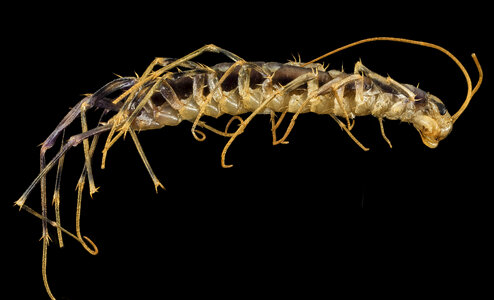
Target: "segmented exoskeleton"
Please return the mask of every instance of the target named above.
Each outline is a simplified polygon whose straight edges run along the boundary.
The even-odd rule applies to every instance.
[[[221,154],[222,167],[232,167],[225,163],[226,152],[237,136],[241,134],[256,115],[270,114],[272,128],[273,144],[285,143],[299,114],[308,112],[330,115],[362,150],[368,150],[351,132],[356,116],[372,115],[379,120],[382,135],[391,147],[391,143],[384,133],[382,119],[400,120],[412,124],[418,131],[425,145],[434,149],[451,131],[453,124],[466,108],[482,81],[482,72],[476,56],[472,55],[479,72],[479,79],[474,89],[467,71],[461,63],[448,51],[434,44],[396,38],[380,37],[362,40],[337,49],[307,63],[296,61],[286,63],[268,62],[247,62],[235,54],[213,45],[207,45],[179,59],[156,58],[140,77],[121,77],[105,85],[92,95],[88,95],[71,110],[42,144],[40,154],[40,173],[15,204],[21,208],[42,219],[43,233],[43,280],[49,296],[53,299],[46,277],[46,260],[48,241],[48,224],[57,228],[60,246],[62,246],[62,231],[76,239],[93,255],[99,251],[90,239],[81,235],[79,222],[82,192],[87,178],[91,195],[97,190],[92,175],[92,156],[101,133],[109,132],[103,151],[102,168],[104,168],[106,156],[112,145],[123,135],[130,134],[156,188],[163,187],[150,166],[138,140],[136,132],[177,125],[183,121],[192,122],[192,135],[199,141],[205,140],[205,134],[197,128],[203,128],[229,138]],[[359,44],[381,40],[401,42],[428,47],[441,51],[455,61],[465,75],[468,87],[466,99],[458,112],[451,116],[440,99],[412,85],[399,83],[389,77],[385,78],[371,71],[360,62],[356,63],[353,74],[329,69],[316,62],[331,54]],[[78,183],[78,194],[75,235],[61,227],[59,208],[59,186],[64,154],[82,142],[84,147],[85,165]],[[63,141],[61,149],[48,164],[45,160],[45,154],[54,144],[63,131],[79,116],[81,120],[82,132]],[[58,164],[54,197],[56,221],[51,221],[47,215],[46,174]],[[233,61],[209,66],[191,61],[203,52],[214,52],[223,54]],[[102,108],[105,114],[114,113],[111,117],[93,129],[87,129],[86,112],[93,108]],[[24,205],[28,195],[39,182],[41,189],[41,214]],[[223,130],[214,129],[200,118],[204,116],[218,117],[225,114],[233,116]],[[277,135],[277,130],[287,113],[292,114],[291,121],[280,139]],[[232,121],[239,122],[236,130],[229,130]],[[93,137],[91,145],[88,140]]]

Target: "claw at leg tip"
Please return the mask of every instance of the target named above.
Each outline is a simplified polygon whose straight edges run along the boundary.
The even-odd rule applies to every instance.
[[[98,191],[100,187],[96,187],[90,191],[90,197],[93,198],[93,194],[97,192],[98,192]]]
[[[22,197],[20,198],[16,201],[14,202],[14,206],[19,206],[19,210],[22,210],[23,204],[24,206],[25,199],[23,199]]]
[[[47,234],[43,234],[39,240],[39,241],[46,240],[48,244],[52,241],[51,236],[50,238],[49,234],[45,233]]]
[[[163,188],[161,189],[166,190],[164,186],[158,181],[155,181],[154,184],[156,193],[158,193],[158,187]]]

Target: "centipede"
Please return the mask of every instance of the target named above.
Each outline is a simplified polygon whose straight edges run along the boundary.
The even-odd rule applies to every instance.
[[[426,147],[434,148],[452,132],[453,126],[465,110],[482,83],[483,72],[476,54],[471,55],[478,72],[478,80],[474,87],[468,71],[455,56],[443,47],[428,42],[392,37],[374,37],[357,41],[338,48],[307,62],[296,60],[283,63],[276,62],[248,61],[229,51],[212,44],[206,45],[178,59],[161,57],[155,58],[142,74],[128,77],[117,77],[91,94],[86,94],[65,116],[40,146],[40,172],[14,204],[18,208],[40,219],[42,227],[42,279],[49,298],[55,299],[49,285],[47,273],[47,252],[51,238],[49,232],[53,226],[60,247],[64,246],[63,235],[69,236],[77,241],[92,255],[98,254],[98,246],[88,237],[82,235],[80,225],[83,191],[87,184],[90,197],[98,191],[93,176],[94,163],[93,158],[99,142],[103,141],[102,158],[99,168],[105,169],[107,155],[115,143],[129,134],[156,190],[165,188],[155,174],[138,138],[139,132],[175,126],[187,120],[191,125],[191,136],[198,141],[206,140],[206,132],[227,138],[219,159],[223,169],[234,166],[227,163],[227,153],[233,142],[246,130],[253,119],[260,114],[269,116],[273,145],[285,144],[300,114],[310,113],[329,116],[348,136],[353,143],[364,151],[370,150],[351,132],[358,116],[374,116],[379,123],[382,136],[391,149],[392,144],[385,134],[383,120],[398,120],[412,125],[417,131],[422,142]],[[441,52],[452,60],[464,75],[467,86],[466,98],[456,113],[450,115],[445,104],[438,97],[413,85],[399,82],[388,76],[382,76],[372,71],[360,61],[356,62],[353,71],[349,73],[324,66],[321,61],[333,54],[362,44],[382,41],[394,42],[429,48]],[[60,185],[65,154],[71,149],[82,144],[84,165],[76,187],[77,193],[76,227],[74,233],[62,227],[60,210],[61,204]],[[209,66],[198,62],[194,59],[207,51],[224,57],[228,61]],[[53,199],[54,218],[48,216],[47,175],[55,172]],[[32,192],[38,185],[40,190],[41,210],[37,211],[25,203]],[[206,122],[204,118],[218,118],[225,115],[231,117],[224,128],[216,128]],[[93,128],[88,127],[88,113],[100,112],[99,124]],[[67,127],[80,126],[80,133],[65,138],[64,132]],[[60,148],[49,161],[45,158],[47,151],[56,145],[58,140]]]

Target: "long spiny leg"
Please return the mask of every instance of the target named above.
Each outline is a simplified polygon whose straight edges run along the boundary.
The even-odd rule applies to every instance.
[[[85,160],[85,165],[87,170],[87,174],[90,190],[90,194],[91,198],[94,193],[97,192],[98,187],[97,189],[95,186],[91,164],[91,155],[89,152],[89,143],[88,139],[84,139],[83,141],[83,145]],[[84,103],[81,107],[81,115],[82,133],[87,132],[88,129],[86,115],[87,105],[88,104]]]
[[[40,178],[41,194],[41,205],[42,215],[47,218],[47,205],[46,184],[46,177],[45,175]],[[41,239],[49,241],[50,239],[49,235],[48,234],[47,225],[45,221],[42,221],[42,235]],[[44,155],[41,155],[40,160],[40,173],[46,166],[46,164]]]
[[[21,208],[36,217],[40,219],[44,222],[54,227],[73,238],[79,242],[84,245],[85,244],[83,240],[62,227],[59,223],[51,220],[35,211],[28,206],[24,204]],[[55,299],[52,293],[48,283],[47,274],[47,258],[48,244],[48,240],[43,239],[42,260],[42,273],[43,283],[48,294],[51,300]],[[96,251],[91,254],[97,254],[97,247],[89,238],[85,237],[83,238],[90,243]]]
[[[41,204],[41,215],[39,215],[42,221],[42,238],[43,243],[42,258],[42,277],[47,292],[51,299],[55,299],[50,289],[47,278],[47,254],[50,238],[48,233],[48,229],[46,183],[46,173],[58,162],[58,171],[55,193],[60,190],[58,189],[60,174],[62,166],[61,160],[63,160],[64,155],[68,149],[77,144],[82,140],[98,132],[101,128],[83,133],[70,139],[65,145],[62,144],[61,148],[57,155],[46,165],[45,152],[53,146],[57,138],[64,129],[72,123],[75,118],[81,113],[81,107],[86,106],[92,107],[96,102],[102,99],[108,94],[117,89],[123,88],[129,84],[133,85],[133,79],[125,78],[120,78],[109,83],[96,92],[94,95],[86,97],[82,100],[73,108],[69,112],[62,120],[55,129],[42,144],[40,152],[40,172],[35,179],[19,199],[14,203],[22,209],[27,197],[35,186],[40,182]],[[55,194],[54,197],[57,222],[60,222],[59,207],[59,197]],[[26,210],[35,215],[37,214],[26,206]],[[58,233],[62,227],[55,222]],[[59,242],[61,247],[63,243],[59,233]]]
[[[55,299],[49,287],[47,276],[47,255],[49,240],[47,225],[49,224],[57,228],[70,235],[80,242],[91,253],[97,253],[97,249],[93,242],[89,238],[85,237],[83,238],[93,246],[93,251],[86,246],[82,238],[75,236],[62,228],[58,222],[54,222],[48,219],[46,213],[46,175],[65,154],[69,149],[77,145],[82,141],[94,135],[107,131],[111,128],[111,124],[107,124],[71,137],[50,162],[46,165],[45,160],[44,153],[42,153],[40,160],[41,171],[25,192],[23,194],[15,203],[16,205],[41,219],[43,224],[43,234],[42,238],[43,242],[42,257],[42,276],[44,285],[47,292],[51,299]],[[40,214],[34,211],[24,204],[28,196],[32,190],[39,182],[41,187],[42,207],[42,213]]]
[[[47,258],[48,244],[48,240],[47,238],[43,238],[42,255],[42,276],[45,289],[47,293],[52,300],[56,300],[52,293],[48,283],[47,274]],[[46,223],[46,220],[42,220],[43,223]]]
[[[278,141],[277,138],[276,131],[279,127],[281,124],[288,111],[288,106],[282,113],[277,122],[275,118],[276,116],[275,112],[272,111],[270,114],[271,114],[271,123],[272,127],[271,132],[272,130],[273,145],[276,145],[280,143],[283,144],[288,144],[289,142],[285,140],[281,141]]]
[[[42,241],[43,245],[42,246],[42,277],[45,289],[50,298],[54,300],[55,299],[52,293],[48,283],[47,274],[47,254],[50,238],[48,233],[47,222],[45,219],[42,219]],[[41,214],[43,218],[47,218],[47,206],[46,183],[46,174],[40,178],[41,200],[41,206],[42,214]],[[40,158],[40,173],[44,170],[46,166],[44,151],[41,151]]]
[[[41,171],[21,196],[14,204],[22,208],[29,195],[34,188],[46,175],[54,166],[59,160],[69,149],[78,145],[83,140],[100,133],[110,130],[113,124],[109,123],[110,124],[103,125],[79,134],[72,136],[52,159]]]
[[[359,147],[365,151],[367,151],[370,149],[368,148],[367,148],[361,143],[353,135],[344,123],[333,114],[330,114],[330,115],[338,124],[349,136]]]
[[[145,155],[140,143],[134,130],[129,131],[141,158],[154,184],[156,192],[158,192],[158,187],[161,187],[162,189],[166,189],[164,187],[157,178],[152,169]]]
[[[151,98],[154,93],[156,89],[160,84],[160,80],[164,80],[167,78],[161,78],[156,80],[152,86],[147,90],[145,96],[142,98],[137,106],[128,117],[125,117],[124,122],[120,122],[121,118],[120,113],[126,111],[126,107],[124,103],[124,105],[119,112],[119,113],[112,118],[113,122],[113,126],[108,136],[103,153],[101,168],[104,169],[105,166],[107,153],[109,149],[121,136],[126,134],[127,130],[130,128],[131,124],[143,108]],[[117,123],[123,123],[119,128],[119,133],[111,140],[111,136],[117,129]]]
[[[350,131],[353,126],[349,124],[348,116],[344,107],[342,103],[342,99],[344,90],[343,90],[347,84],[354,82],[361,81],[363,77],[358,74],[354,74],[347,77],[335,84],[330,84],[328,83],[324,85],[320,88],[321,94],[325,93],[325,85],[332,90],[336,97],[340,106],[343,110],[347,119],[347,125],[344,125],[334,114],[330,114],[333,119],[337,120],[337,122],[340,126],[358,146],[365,151],[370,150],[364,146],[358,139],[353,136]]]
[[[77,239],[81,244],[85,250],[89,252],[90,254],[95,255],[98,253],[98,249],[94,242],[91,241],[88,237],[84,236],[82,236],[80,227],[80,223],[82,206],[82,188],[79,188],[80,185],[78,184],[77,194],[76,216],[75,222],[76,224],[76,235]],[[84,240],[84,239],[90,243],[92,247],[89,247]],[[80,180],[81,185],[84,185],[84,178],[82,181]]]
[[[365,76],[370,78],[375,81],[380,83],[380,84],[388,86],[408,96],[411,101],[415,101],[415,94],[409,89],[405,86],[397,82],[389,77],[385,78],[378,74],[373,72],[363,65],[361,61],[360,61],[355,64],[354,70],[354,74],[358,74],[361,73]],[[380,126],[380,130],[383,137],[390,147],[392,149],[392,145],[390,141],[387,137],[384,130],[383,122],[383,118],[378,118]]]
[[[135,84],[135,78],[118,78],[105,85],[92,95],[84,98],[75,106],[71,109],[54,130],[42,144],[40,152],[40,165],[44,164],[46,151],[52,147],[55,143],[57,138],[63,130],[73,122],[80,114],[81,110],[81,106],[85,103],[89,106],[87,108],[97,105],[99,102],[104,100],[106,96],[120,89],[124,89]],[[43,168],[35,179],[21,196],[14,204],[21,208],[27,199],[27,197],[36,185],[42,181],[42,179],[46,174],[67,150],[76,145],[81,141],[100,132],[108,131],[113,124],[98,127],[83,133],[71,137],[55,157]],[[46,190],[46,186],[42,187]]]
[[[95,244],[85,236],[82,236],[80,227],[80,223],[82,206],[82,194],[85,183],[87,172],[87,168],[86,163],[83,167],[83,169],[78,181],[77,188],[77,196],[76,215],[75,219],[76,227],[76,234],[78,239],[81,244],[90,254],[95,255],[99,252]],[[91,159],[95,150],[97,143],[99,139],[99,134],[94,136],[89,151],[89,156]],[[88,240],[92,247],[92,248],[87,245],[84,239]],[[103,117],[105,113],[101,116]]]
[[[81,113],[81,107],[84,105],[86,109],[88,109],[94,106],[98,106],[104,102],[106,96],[120,89],[124,89],[134,84],[135,78],[124,77],[116,79],[108,83],[102,87],[96,92],[92,95],[88,96],[83,99],[70,110],[67,114],[57,126],[53,132],[48,136],[41,146],[40,153],[40,161],[45,159],[45,155],[47,150],[49,149],[55,144],[56,140],[62,131],[74,121]]]
[[[62,146],[60,150],[48,164],[45,163],[45,157],[43,151],[40,157],[40,163],[41,169],[40,173],[20,198],[14,203],[22,209],[23,208],[32,214],[41,218],[43,226],[43,233],[42,238],[43,242],[42,253],[42,277],[45,288],[50,298],[55,299],[49,287],[47,276],[47,255],[49,240],[47,225],[49,220],[46,213],[46,174],[53,166],[63,158],[66,152],[72,147],[78,144],[83,140],[95,134],[98,134],[109,129],[110,126],[102,126],[85,132],[70,138],[66,144]],[[31,191],[38,182],[40,182],[41,189],[42,209],[42,214],[40,215],[33,211],[27,206],[23,207],[28,196]],[[58,219],[56,222],[49,221],[53,226],[57,227],[57,231],[63,230]],[[76,239],[80,241],[83,246],[85,245],[84,241],[80,238],[71,235]],[[95,248],[96,246],[89,239],[85,237]],[[60,245],[62,245],[62,240],[59,236]],[[59,169],[61,169],[61,163],[58,163]],[[59,220],[59,216],[57,213],[57,217]]]
[[[41,202],[41,214],[44,219],[42,219],[42,237],[41,237],[43,245],[42,248],[42,276],[45,288],[47,292],[51,299],[55,299],[50,289],[47,278],[47,252],[50,239],[48,232],[46,217],[47,219],[47,206],[46,183],[46,173],[40,177]],[[44,153],[45,152],[41,151],[40,158],[40,173],[46,168],[46,163]]]
[[[309,81],[317,78],[317,75],[313,73],[306,73],[296,78],[283,87],[278,90],[274,93],[268,98],[253,112],[241,123],[239,127],[224,147],[221,156],[221,164],[223,168],[228,168],[234,165],[225,165],[225,159],[226,153],[228,149],[231,145],[237,136],[241,134],[253,118],[258,114],[264,110],[267,106],[275,97],[283,94],[288,93],[305,84]]]
[[[60,189],[62,173],[63,166],[64,160],[65,155],[62,155],[58,162],[54,191],[52,204],[55,206],[55,219],[57,223],[57,224],[61,224],[60,209]],[[60,249],[61,248],[65,245],[63,243],[62,232],[60,228],[57,228],[57,232]],[[62,138],[61,148],[63,148],[63,144],[64,134],[63,132],[61,140]]]

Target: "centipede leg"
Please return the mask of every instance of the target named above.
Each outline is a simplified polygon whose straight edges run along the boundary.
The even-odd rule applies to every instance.
[[[80,223],[82,207],[82,195],[85,183],[85,179],[87,174],[87,168],[85,163],[82,170],[82,171],[77,184],[77,201],[76,208],[75,225],[76,234],[77,238],[81,244],[90,254],[95,255],[98,253],[98,249],[94,243],[85,236],[82,236],[81,231],[81,227]],[[89,156],[92,157],[99,139],[99,134],[94,136],[89,149]],[[86,239],[92,246],[92,248],[87,245],[84,239]],[[101,115],[100,122],[101,120],[105,112]]]
[[[40,150],[40,173],[41,175],[47,166],[45,157],[46,151],[52,147],[60,134],[67,126],[71,124],[76,117],[80,115],[81,108],[85,103],[89,103],[92,97],[88,96],[82,100],[73,108],[69,112],[48,137],[43,143]],[[39,175],[41,202],[41,212],[43,217],[47,218],[47,206],[46,183],[46,176],[42,174],[41,178]],[[47,228],[47,224],[45,220],[42,220],[42,235],[43,243],[48,243],[50,239]],[[27,195],[34,186],[32,184],[25,193],[16,203],[16,204],[21,203],[21,205],[26,201]]]
[[[160,84],[160,80],[164,80],[165,78],[156,81],[146,92],[145,96],[143,98],[139,103],[131,115],[123,119],[123,122],[121,122],[123,115],[127,111],[126,106],[127,101],[122,107],[118,114],[112,118],[113,124],[109,134],[108,135],[104,148],[102,152],[103,153],[102,158],[101,169],[105,168],[107,154],[112,145],[122,136],[126,137],[125,135],[131,126],[131,124],[140,112],[150,99],[155,90]],[[119,132],[113,139],[113,135],[117,130],[117,128],[119,128]]]
[[[43,228],[43,232],[42,239],[43,243],[42,256],[42,276],[44,285],[48,295],[51,299],[55,299],[49,287],[47,276],[47,256],[49,241],[49,237],[47,227],[48,223],[73,237],[86,247],[83,239],[70,233],[61,227],[59,223],[51,221],[47,218],[46,197],[46,175],[65,154],[69,149],[77,145],[82,141],[92,136],[97,135],[110,129],[112,125],[104,125],[71,137],[61,148],[60,150],[51,161],[46,165],[43,151],[40,160],[41,171],[25,192],[23,194],[15,203],[19,207],[38,217],[42,220]],[[40,182],[42,202],[42,213],[39,214],[24,204],[32,189]],[[84,237],[94,248],[91,253],[97,253],[97,249],[93,242],[88,238]]]
[[[237,55],[229,51],[212,44],[210,44],[202,47],[179,59],[173,60],[161,57],[156,57],[150,65],[146,69],[141,78],[145,79],[153,72],[154,67],[158,65],[162,67],[155,75],[160,76],[164,72],[168,70],[184,64],[188,62],[195,57],[200,55],[205,52],[211,52],[223,54],[235,62],[235,61],[244,60]],[[197,65],[191,66],[195,68],[198,66]]]
[[[92,169],[91,164],[91,155],[89,152],[89,143],[87,139],[83,140],[83,147],[85,159],[85,166],[86,166],[89,185],[91,198],[94,193],[99,189],[95,187],[95,186]],[[81,107],[81,117],[82,131],[83,133],[87,131],[88,129],[86,117],[87,104],[83,103]]]
[[[91,96],[87,96],[82,100],[73,108],[69,112],[62,120],[55,129],[42,144],[40,151],[40,173],[23,194],[14,204],[18,206],[22,209],[27,197],[38,182],[40,183],[41,205],[42,235],[43,246],[42,255],[42,275],[45,288],[51,299],[55,299],[50,289],[47,278],[47,254],[50,237],[48,233],[46,182],[46,173],[58,162],[58,170],[61,170],[63,158],[67,150],[81,141],[92,135],[97,134],[101,129],[101,127],[94,130],[83,132],[82,134],[72,137],[67,144],[63,145],[57,155],[47,165],[45,157],[46,151],[52,147],[58,137],[74,120],[81,112],[81,108],[91,107],[110,93],[117,89],[122,88],[132,81],[127,78],[120,78],[107,84]],[[60,222],[59,210],[59,198],[57,194],[59,183],[60,172],[58,172],[54,197],[57,222]],[[57,228],[60,246],[64,246],[58,229],[62,227],[57,223]],[[80,140],[76,139],[80,136]]]
[[[82,107],[92,107],[99,100],[103,98],[108,94],[127,85],[132,81],[127,78],[119,78],[107,84],[91,96],[87,96],[82,100],[73,108],[67,114],[43,143],[40,150],[40,175],[37,177],[40,183],[41,197],[41,204],[42,214],[45,218],[47,214],[46,178],[45,175],[40,176],[47,167],[45,159],[46,151],[51,148],[62,131],[73,122],[74,119],[80,115]],[[49,238],[46,221],[42,221],[42,239],[49,241]],[[34,187],[32,184],[16,203],[21,205],[26,201],[27,196]]]
[[[55,207],[55,221],[59,224],[61,224],[60,209],[60,191],[62,172],[64,160],[65,155],[62,155],[58,163],[54,190],[52,203]],[[58,229],[57,227],[57,233],[59,244],[60,249],[64,246],[63,241],[62,232],[59,227]],[[61,149],[63,148],[63,144],[64,134],[62,134],[62,138]]]
[[[41,239],[43,244],[42,249],[42,277],[45,288],[49,297],[53,300],[55,299],[52,293],[48,283],[47,274],[47,254],[49,242],[51,240],[48,233],[47,222],[45,219],[42,219],[42,235]],[[43,218],[47,218],[47,206],[46,183],[46,177],[44,174],[40,179],[41,201],[41,214]],[[42,172],[46,167],[45,157],[43,151],[40,156],[40,172]]]
[[[392,147],[392,145],[390,141],[385,134],[383,123],[383,118],[378,118],[380,126],[381,133],[383,137],[388,144],[391,149]]]
[[[240,135],[256,115],[263,111],[266,107],[275,97],[292,91],[301,86],[305,84],[309,81],[317,78],[317,75],[313,73],[306,73],[296,78],[280,89],[274,93],[267,99],[242,122],[239,127],[236,131],[231,137],[227,143],[224,147],[221,156],[221,164],[223,168],[229,168],[234,165],[226,165],[225,160],[226,154],[229,148],[238,135]]]
[[[156,192],[158,192],[158,187],[161,187],[162,189],[166,189],[164,187],[157,178],[152,169],[145,155],[140,143],[134,130],[129,131],[141,158],[154,184]]]
[[[47,217],[47,205],[46,184],[46,177],[42,176],[40,179],[41,201],[41,207],[42,215],[43,217]],[[48,234],[47,226],[46,221],[42,221],[42,235],[41,239],[44,241],[49,242],[50,238]],[[41,172],[45,169],[46,165],[44,154],[40,154],[40,172]]]
[[[52,300],[56,300],[52,293],[48,283],[47,274],[47,259],[48,243],[49,245],[48,239],[43,239],[42,254],[42,277],[46,292]],[[45,219],[42,221],[46,223]]]
[[[283,144],[288,144],[289,142],[285,140],[281,141],[278,141],[276,135],[276,130],[278,129],[282,122],[288,111],[288,108],[286,108],[282,113],[277,122],[275,119],[276,115],[275,112],[271,111],[271,123],[272,127],[271,132],[272,130],[273,145],[276,145],[280,143]]]
[[[24,192],[18,200],[13,203],[17,206],[22,207],[27,199],[27,198],[36,185],[41,182],[46,175],[54,166],[59,160],[69,149],[78,145],[83,140],[111,129],[112,124],[106,124],[108,125],[103,125],[79,134],[72,136],[63,146],[60,150],[52,159],[48,164],[44,164],[44,156],[43,159],[43,163],[44,167],[38,175]]]
[[[369,149],[370,148],[366,148],[358,139],[356,139],[344,123],[334,115],[332,114],[329,115],[339,124],[339,125],[349,136],[359,147],[365,151],[368,151]]]

